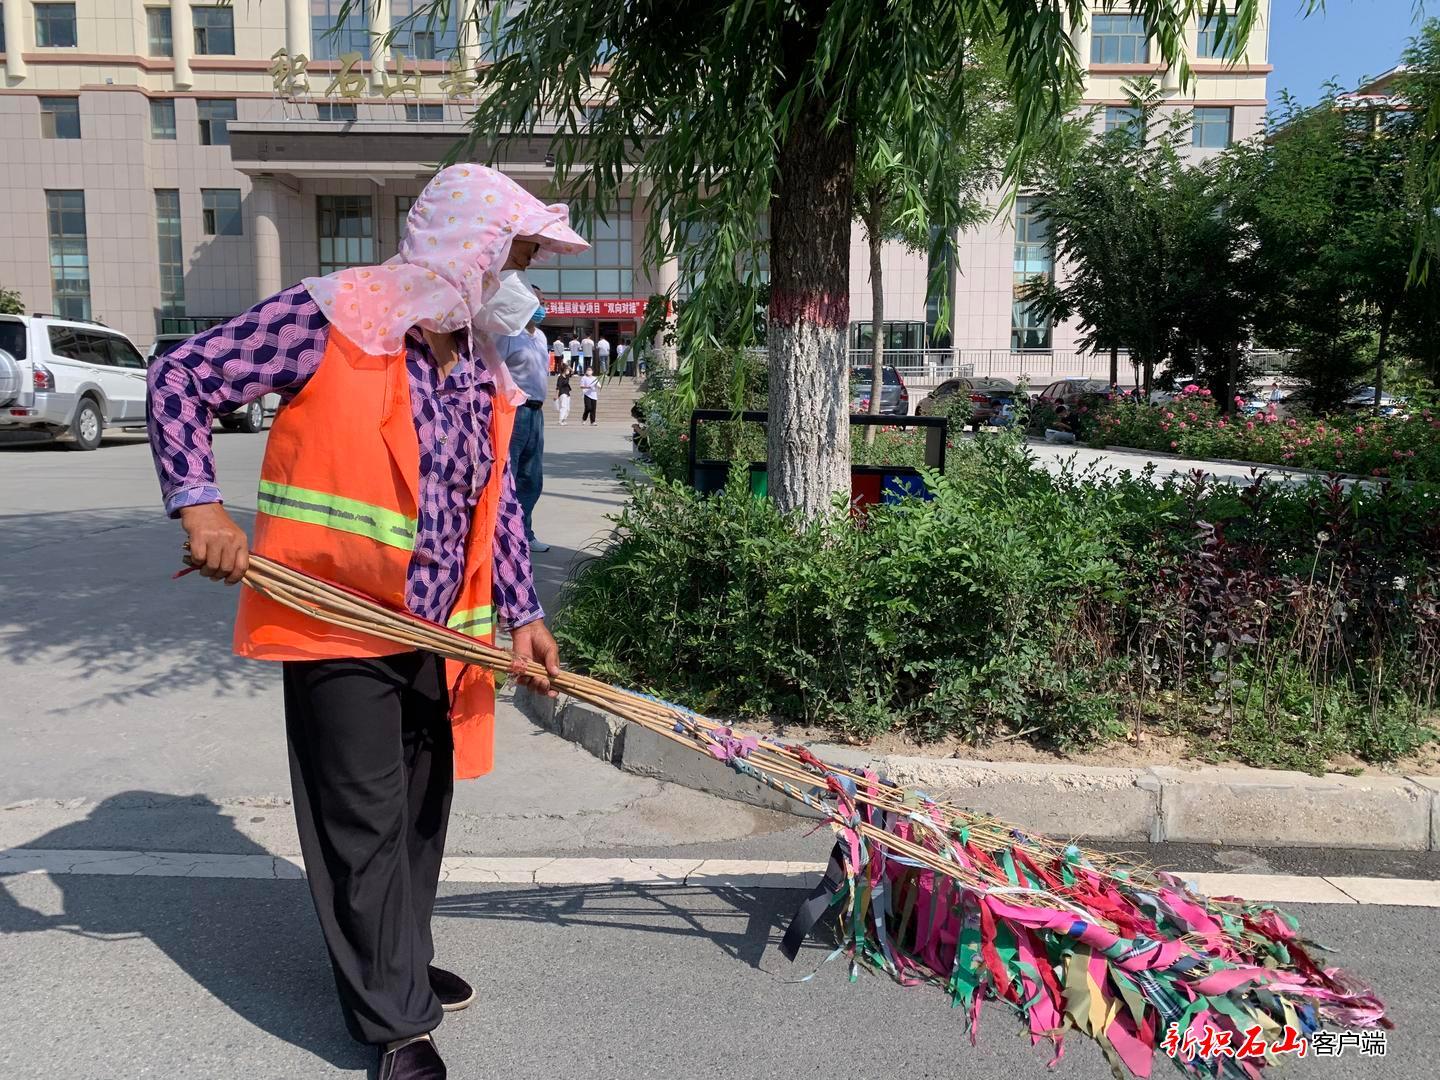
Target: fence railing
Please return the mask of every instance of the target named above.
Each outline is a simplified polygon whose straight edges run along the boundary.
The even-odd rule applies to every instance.
[[[907,384],[923,386],[935,385],[949,378],[961,376],[1006,378],[1017,382],[1024,381],[1033,389],[1060,378],[1106,378],[1109,373],[1109,353],[1098,354],[1075,350],[1013,351],[1009,349],[887,349],[884,354],[886,364],[896,367]],[[873,357],[869,349],[851,349],[850,356],[851,367],[868,367]],[[1120,361],[1123,383],[1129,366],[1128,353],[1120,353]]]

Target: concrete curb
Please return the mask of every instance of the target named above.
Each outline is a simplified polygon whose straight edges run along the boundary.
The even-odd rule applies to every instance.
[[[1324,775],[1242,768],[1126,768],[998,762],[872,754],[854,747],[810,742],[815,754],[846,767],[867,767],[938,798],[992,814],[1025,830],[1100,840],[1296,847],[1344,847],[1412,851],[1440,850],[1440,778]],[[624,770],[756,806],[813,818],[813,813],[721,764],[587,704],[566,698],[552,700],[518,689],[515,704],[533,723],[576,743],[594,755]]]

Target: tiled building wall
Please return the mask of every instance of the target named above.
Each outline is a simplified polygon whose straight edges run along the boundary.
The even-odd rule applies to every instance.
[[[144,0],[82,0],[77,5],[76,49],[35,49],[33,6],[25,0],[6,0],[24,4],[22,46],[29,61],[25,77],[0,88],[0,134],[7,152],[0,164],[0,226],[11,239],[0,280],[20,290],[31,309],[52,308],[44,191],[75,187],[85,191],[94,314],[146,344],[153,336],[160,297],[154,195],[156,188],[178,189],[181,199],[187,312],[199,316],[231,315],[257,300],[251,180],[231,165],[228,147],[200,145],[196,99],[234,97],[240,121],[278,122],[316,118],[314,101],[284,104],[273,95],[268,68],[272,54],[298,40],[314,53],[309,23],[287,35],[284,0],[255,0],[234,6],[236,56],[190,56],[184,78],[177,80],[177,60],[149,57]],[[274,180],[283,279],[286,285],[318,270],[316,197],[322,193],[369,194],[375,203],[377,259],[396,250],[395,197],[418,192],[420,181],[281,177]],[[953,317],[957,343],[965,348],[1008,349],[1011,323],[1013,226],[1004,220],[986,222],[963,237],[959,254],[959,292]],[[1240,70],[1199,63],[1192,87],[1167,89],[1172,101],[1233,105],[1236,139],[1258,132],[1264,114],[1267,29],[1262,19]],[[883,253],[887,321],[924,320],[928,258],[887,242]],[[202,229],[201,190],[232,187],[242,192],[244,235],[207,238]],[[41,139],[38,95],[53,92],[79,94],[83,136],[81,141]],[[851,240],[852,319],[870,319],[869,255],[858,226]],[[1122,103],[1125,71],[1093,71],[1086,90],[1086,104]],[[177,139],[170,141],[150,138],[149,102],[153,96],[175,100]],[[360,120],[404,120],[404,104],[372,100],[359,104]],[[647,220],[646,200],[633,199],[636,262]],[[311,93],[319,101],[332,74],[320,64],[311,70]],[[637,264],[634,293],[644,296],[657,286]],[[1057,327],[1052,345],[1059,350],[1073,346],[1073,329]],[[459,108],[448,105],[447,120],[459,120]]]

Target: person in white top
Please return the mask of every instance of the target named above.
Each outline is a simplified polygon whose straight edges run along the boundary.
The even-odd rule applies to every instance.
[[[581,346],[578,337],[572,336],[568,343],[568,349],[567,358],[573,369],[584,372],[581,361]]]
[[[567,359],[565,342],[558,334],[551,345],[551,354],[553,359],[552,366],[552,370],[559,371],[563,362]]]
[[[602,336],[595,342],[595,353],[598,367],[601,375],[607,377],[610,373],[610,362],[611,346],[608,340]]]
[[[593,427],[596,422],[596,415],[600,382],[599,378],[591,371],[587,371],[579,381],[583,396],[583,404],[582,423],[587,419]]]
[[[583,354],[584,368],[587,373],[595,370],[594,356],[595,350],[595,342],[587,333],[581,342],[581,349]]]

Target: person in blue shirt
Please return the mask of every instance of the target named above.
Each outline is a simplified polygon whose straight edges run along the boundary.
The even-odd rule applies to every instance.
[[[525,532],[532,554],[550,551],[549,545],[537,540],[533,527],[533,511],[543,489],[544,405],[547,395],[550,358],[546,336],[538,327],[546,313],[542,302],[524,329],[516,334],[498,340],[498,349],[517,385],[526,393],[527,399],[517,410],[510,445],[510,458],[517,500],[521,506]]]

